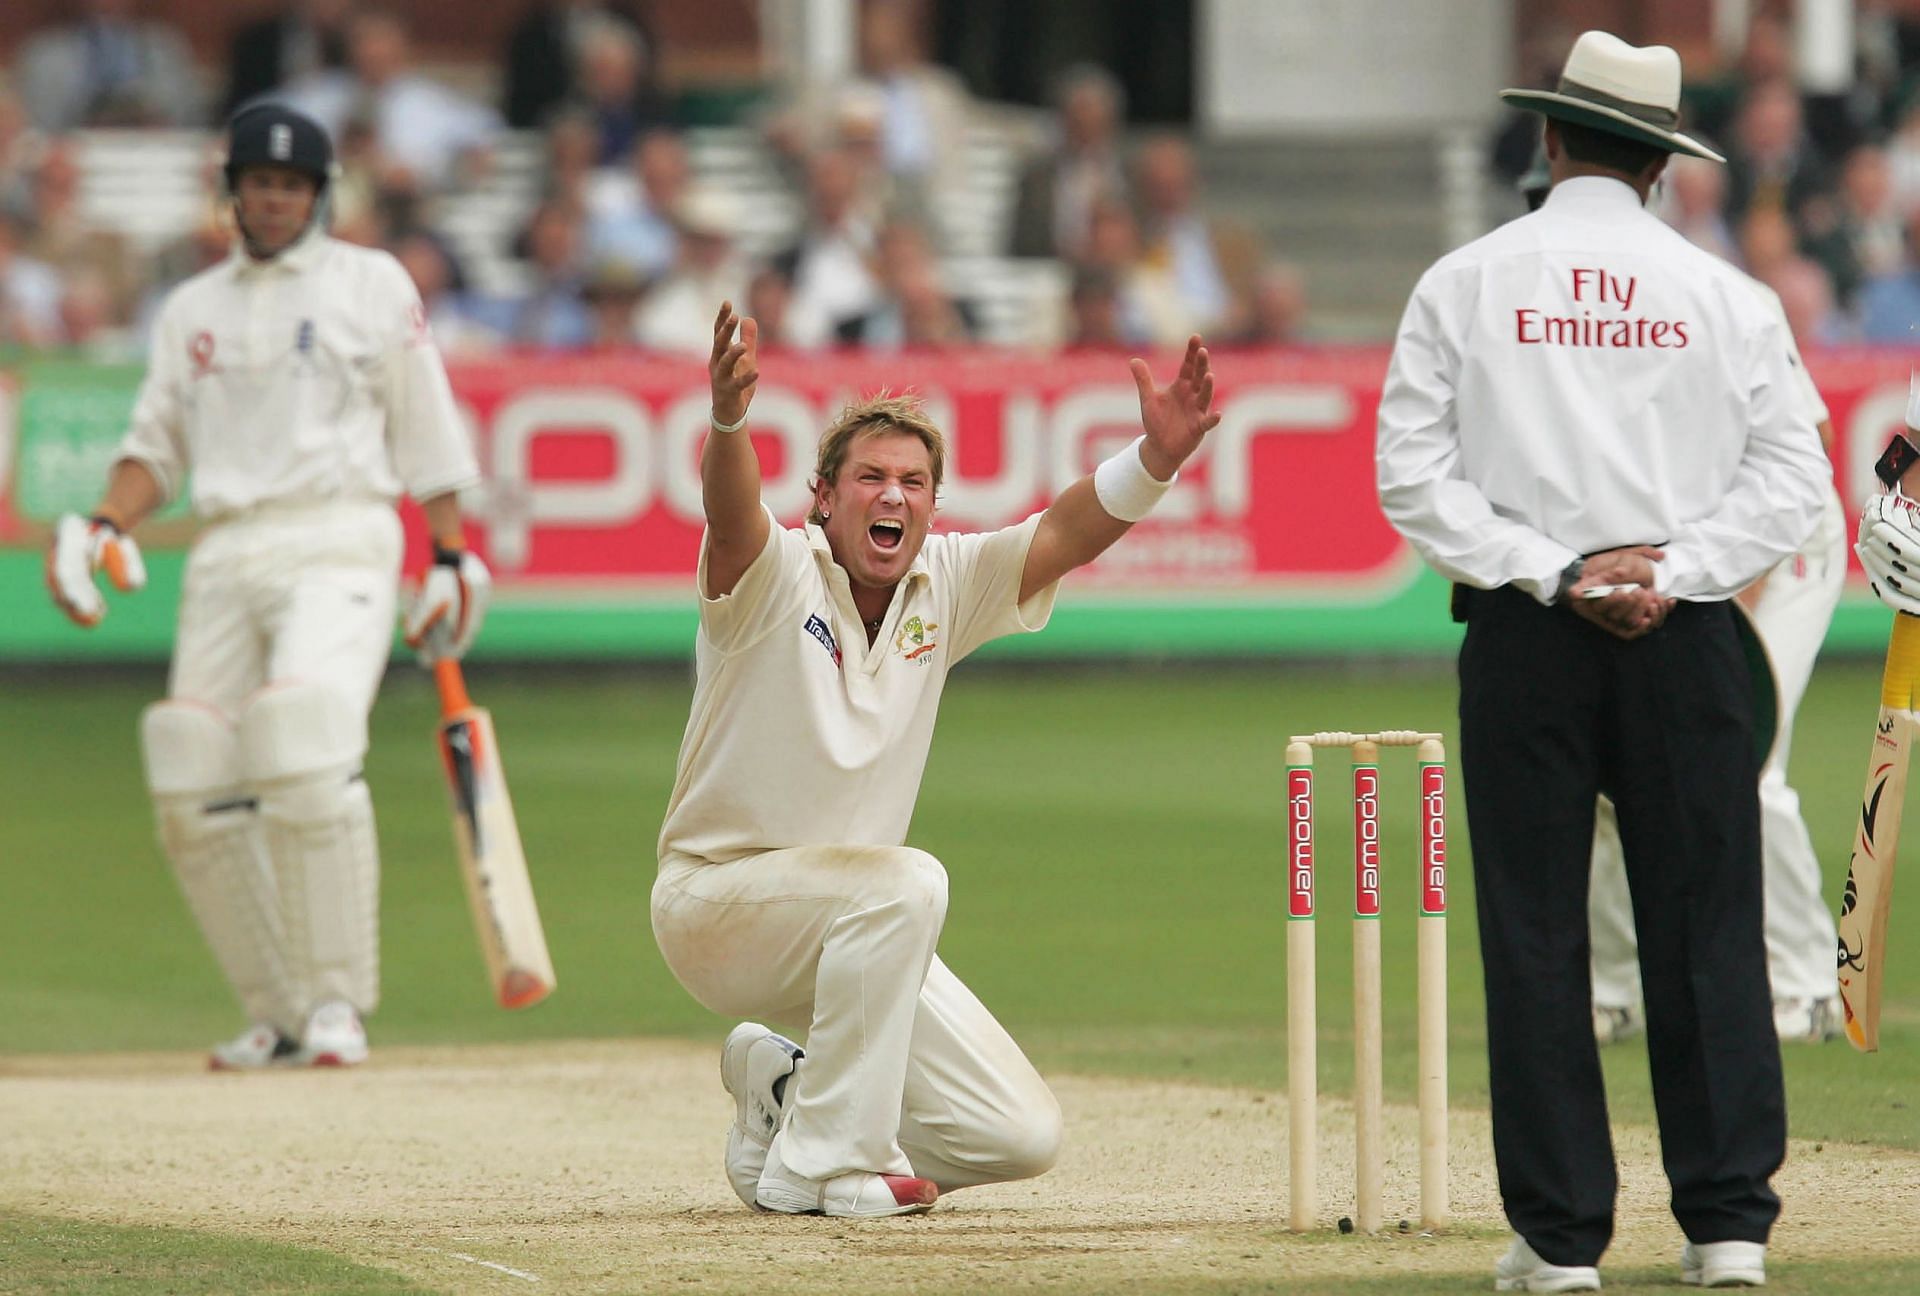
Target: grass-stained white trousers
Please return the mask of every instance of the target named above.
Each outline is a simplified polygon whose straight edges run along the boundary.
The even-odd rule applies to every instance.
[[[1058,1103],[1011,1036],[934,953],[947,908],[947,873],[933,856],[909,847],[821,846],[770,851],[719,865],[671,855],[664,859],[652,894],[652,921],[659,948],[678,980],[701,1004],[722,1015],[759,1019],[805,1035],[806,1056],[789,1097],[782,1156],[790,1171],[818,1180],[856,1171],[929,1177],[943,1190],[1035,1176],[1053,1165],[1062,1135]]]

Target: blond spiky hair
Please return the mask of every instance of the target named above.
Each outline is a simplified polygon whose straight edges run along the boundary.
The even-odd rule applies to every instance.
[[[932,483],[936,496],[943,478],[946,443],[944,435],[928,417],[920,399],[883,390],[866,399],[848,404],[823,432],[819,445],[814,484],[834,482],[854,441],[862,437],[890,433],[909,435],[919,439],[927,448],[931,464]],[[807,519],[817,525],[825,522],[816,502]]]

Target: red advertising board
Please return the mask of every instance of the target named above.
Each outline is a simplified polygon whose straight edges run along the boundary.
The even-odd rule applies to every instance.
[[[1374,418],[1388,355],[1382,347],[1288,352],[1225,352],[1214,357],[1222,422],[1153,517],[1094,566],[1085,584],[1110,590],[1379,595],[1408,581],[1418,563],[1378,511],[1373,476]],[[693,568],[700,530],[698,451],[707,426],[707,375],[694,360],[529,357],[455,366],[453,384],[473,422],[489,486],[473,520],[488,558],[506,584],[643,586],[684,581]],[[817,435],[844,401],[883,389],[920,393],[953,444],[937,524],[960,529],[991,528],[1020,520],[1137,433],[1137,402],[1123,355],[1089,354],[1034,358],[985,351],[921,355],[767,356],[751,427],[766,471],[765,498],[784,522],[803,517]],[[1905,412],[1909,358],[1901,353],[1858,352],[1811,358],[1840,434],[1834,457],[1846,499],[1855,500],[1868,488],[1860,476]],[[1157,357],[1159,373],[1170,373],[1173,357]]]

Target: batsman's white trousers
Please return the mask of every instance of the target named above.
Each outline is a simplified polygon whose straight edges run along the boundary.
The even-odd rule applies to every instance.
[[[1764,879],[1765,932],[1771,990],[1775,998],[1825,998],[1838,994],[1836,967],[1837,934],[1828,901],[1823,897],[1820,865],[1794,791],[1786,778],[1793,721],[1842,590],[1848,551],[1843,508],[1837,494],[1830,493],[1817,528],[1801,553],[1784,560],[1768,576],[1753,611],[1754,624],[1773,664],[1779,696],[1779,725],[1760,782]],[[1619,1008],[1640,1004],[1641,990],[1634,926],[1622,852],[1611,805],[1603,800],[1597,820],[1589,906],[1594,1001]]]
[[[338,726],[305,726],[300,737],[322,730],[358,736],[337,754],[356,766],[368,716],[393,640],[402,539],[398,517],[389,503],[356,499],[295,506],[270,505],[211,523],[197,539],[187,563],[169,689],[170,698],[212,707],[243,732],[263,717],[251,704],[268,685],[303,686],[303,696],[352,711]],[[295,1034],[314,1006],[331,999],[347,999],[364,1014],[378,998],[378,862],[370,802],[364,784],[340,784],[340,770],[253,790],[260,800],[244,827],[263,876],[247,879],[254,902],[279,916],[273,935],[283,973],[274,984],[233,986],[250,1016]],[[232,929],[254,910],[195,890],[215,885],[193,861],[173,858],[175,869],[215,954],[258,937]],[[242,770],[248,780],[268,771]]]
[[[268,506],[211,524],[198,538],[187,562],[168,696],[210,704],[236,720],[249,696],[269,682],[296,680],[331,686],[365,717],[370,711],[393,640],[403,534],[393,506],[377,501],[331,502],[300,506]]]
[[[663,859],[652,894],[652,921],[659,948],[675,976],[697,1001],[719,1014],[763,1020],[806,1035],[806,1056],[789,1099],[782,1158],[789,1169],[814,1180],[856,1171],[923,1176],[945,1190],[1035,1176],[1052,1167],[1062,1138],[1059,1104],[1015,1042],[973,994],[934,954],[948,904],[946,871],[932,855],[907,847],[811,847],[771,851],[719,865],[671,855]]]

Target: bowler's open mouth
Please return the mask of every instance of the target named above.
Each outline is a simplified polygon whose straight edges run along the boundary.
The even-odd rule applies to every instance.
[[[882,519],[869,526],[869,534],[873,542],[877,547],[888,550],[896,549],[904,540],[904,524],[896,519]]]

